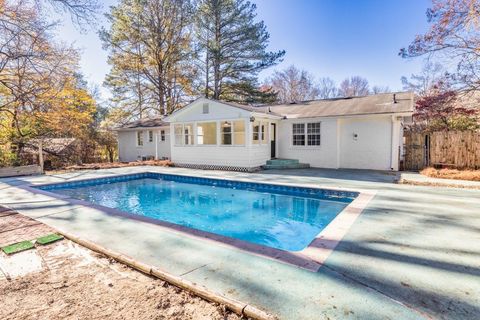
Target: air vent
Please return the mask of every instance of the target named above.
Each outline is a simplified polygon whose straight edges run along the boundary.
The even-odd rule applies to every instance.
[[[208,103],[204,103],[203,106],[203,114],[208,114],[209,112],[209,105]]]

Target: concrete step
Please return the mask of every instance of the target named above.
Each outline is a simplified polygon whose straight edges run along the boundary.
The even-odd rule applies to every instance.
[[[310,165],[308,164],[301,163],[298,163],[294,164],[282,164],[276,165],[278,164],[272,165],[266,164],[268,165],[263,166],[263,169],[268,170],[273,170],[292,169],[299,169],[310,168]]]
[[[299,164],[299,160],[295,159],[270,159],[272,160],[267,160],[266,164],[269,165],[294,165]]]

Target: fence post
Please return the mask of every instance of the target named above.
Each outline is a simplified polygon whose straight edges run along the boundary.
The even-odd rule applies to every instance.
[[[43,150],[43,142],[40,138],[38,147],[39,149],[39,164],[41,168],[41,172],[43,175],[44,171],[44,167]]]

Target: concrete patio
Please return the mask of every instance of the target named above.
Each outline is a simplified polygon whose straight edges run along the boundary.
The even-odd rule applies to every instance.
[[[455,188],[423,187],[393,184],[397,175],[368,171],[305,169],[298,170],[266,171],[255,174],[153,167],[126,168],[92,171],[81,171],[56,175],[0,179],[0,203],[51,226],[74,234],[125,254],[228,296],[251,304],[277,315],[282,319],[421,319],[426,318],[471,319],[480,318],[480,191]],[[106,214],[99,210],[40,194],[35,194],[19,187],[23,185],[56,182],[144,171],[153,171],[256,181],[310,184],[316,186],[350,188],[377,191],[376,195],[317,273],[315,273],[259,256],[222,244],[196,238],[152,224]]]

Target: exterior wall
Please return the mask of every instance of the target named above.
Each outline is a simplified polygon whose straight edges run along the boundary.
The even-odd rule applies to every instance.
[[[158,156],[158,159],[166,158],[170,158],[170,141],[169,129],[168,127],[161,129],[166,131],[164,143],[160,140],[160,129],[152,129],[154,134],[152,143],[148,141],[148,129],[144,129],[127,131],[118,131],[118,138],[119,161],[127,162],[140,160],[143,156],[148,157],[154,157]],[[137,131],[143,131],[143,146],[137,146]]]
[[[398,153],[395,152],[395,145],[392,149],[392,142],[395,140],[397,145],[400,139],[395,139],[399,133],[393,134],[392,116],[381,116],[373,117],[344,118],[339,120],[340,136],[340,168],[364,169],[383,170],[392,170],[392,158],[398,157]],[[396,129],[400,130],[399,126],[395,125]],[[393,168],[394,170],[398,170],[398,166]],[[353,137],[356,133],[357,137]]]
[[[172,159],[173,163],[185,164],[206,165],[253,168],[265,165],[266,161],[270,159],[270,142],[268,138],[266,144],[252,145],[252,124],[248,118],[243,118],[246,124],[245,129],[245,145],[241,146],[229,145],[220,145],[220,139],[219,132],[217,132],[217,145],[200,145],[196,144],[196,138],[194,136],[195,144],[184,146],[175,145],[174,136],[172,135],[171,145]],[[217,131],[222,121],[229,120],[241,120],[240,119],[223,119],[218,121],[217,126]],[[174,132],[174,124],[179,122],[171,123],[170,132]],[[270,130],[270,124],[266,127]],[[196,126],[193,131],[196,132]],[[191,121],[187,123],[195,123]]]
[[[252,143],[253,126],[249,119],[253,114],[249,111],[212,101],[200,99],[186,109],[171,117],[170,133],[172,131],[171,149],[172,161],[179,164],[190,165],[215,166],[253,168],[265,165],[266,161],[270,159],[270,141],[268,138],[266,144],[254,145]],[[194,145],[175,145],[174,128],[174,124],[187,123],[194,124],[194,133],[197,132],[196,123],[206,121],[217,121],[217,145],[198,145],[196,135],[194,134]],[[241,120],[245,121],[245,145],[241,146],[220,144],[220,124],[224,121],[234,121]],[[203,104],[208,102],[208,113],[203,113]],[[269,122],[267,128],[267,132],[271,131]],[[273,121],[266,119],[261,119],[257,117],[258,120],[267,121]]]
[[[401,120],[391,116],[362,116],[364,117],[340,118],[330,118],[290,119],[281,121],[278,130],[278,158],[297,159],[302,163],[308,163],[311,167],[328,168],[340,168],[386,170],[398,170],[399,152],[402,141],[402,131]],[[297,123],[321,122],[321,146],[292,146],[292,124]],[[354,134],[358,135],[354,139]]]
[[[311,167],[332,168],[338,168],[337,153],[337,119],[333,118],[326,118],[322,119],[316,118],[311,119],[290,119],[279,121],[277,137],[278,141],[277,143],[278,147],[277,158],[297,159],[302,163],[310,164]],[[320,146],[292,146],[292,124],[297,123],[307,123],[309,122],[321,122],[320,129],[321,138]]]

